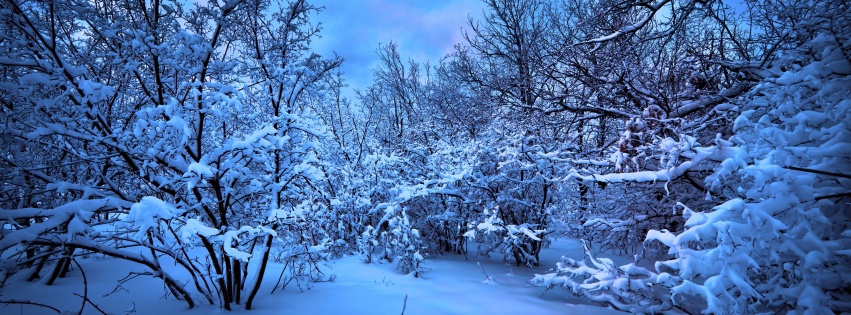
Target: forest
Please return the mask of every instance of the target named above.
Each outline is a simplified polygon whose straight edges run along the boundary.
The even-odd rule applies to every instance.
[[[577,297],[583,303],[631,313],[702,314],[835,314],[851,312],[851,7],[839,0],[486,0],[483,18],[470,20],[463,42],[438,62],[409,60],[393,42],[378,46],[372,84],[347,96],[341,56],[315,54],[311,43],[322,34],[322,8],[303,0],[0,0],[0,304],[74,314],[107,314],[91,292],[93,264],[127,264],[133,271],[113,271],[128,288],[137,277],[153,279],[165,300],[134,301],[247,313],[275,281],[332,282],[323,265],[352,255],[365,265],[387,264],[393,272],[424,280],[441,270],[429,260],[492,256],[513,267],[547,271],[522,280],[529,286]],[[16,289],[54,287],[70,276],[87,283],[72,305],[51,304],[49,296],[9,297]],[[541,253],[563,238],[580,242],[579,254],[541,263]]]

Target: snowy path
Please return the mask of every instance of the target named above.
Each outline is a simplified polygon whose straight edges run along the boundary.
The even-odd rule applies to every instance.
[[[427,260],[427,267],[431,269],[420,278],[396,273],[392,264],[364,264],[358,256],[345,257],[329,263],[325,274],[336,274],[337,278],[331,282],[310,283],[303,292],[292,282],[284,292],[269,293],[280,271],[281,265],[271,265],[267,278],[252,311],[237,311],[233,313],[264,315],[269,314],[400,314],[407,294],[406,314],[624,314],[610,309],[580,304],[586,300],[572,297],[561,289],[546,291],[531,286],[526,283],[536,273],[542,273],[553,266],[562,254],[569,252],[574,259],[581,256],[581,246],[574,240],[560,240],[541,253],[542,267],[531,269],[505,264],[500,254],[489,257],[475,257],[475,249],[471,246],[467,261],[463,255],[451,254]],[[142,271],[141,267],[133,267],[107,259],[88,259],[83,263],[89,283],[89,296],[102,308],[111,313],[124,314],[135,306],[135,314],[165,314],[178,313],[191,314],[230,313],[206,304],[189,311],[183,302],[172,299],[162,300],[163,288],[159,282],[141,277],[128,282],[123,290],[107,297],[102,296],[114,289],[118,278],[123,277],[130,270]],[[36,283],[19,283],[5,289],[0,296],[0,300],[25,299],[36,301],[76,313],[80,307],[80,299],[72,293],[82,293],[82,276],[76,269],[52,288]],[[0,305],[0,314],[56,314],[50,310],[18,305]],[[486,281],[478,261],[494,281]],[[88,305],[84,314],[96,314],[95,310]]]

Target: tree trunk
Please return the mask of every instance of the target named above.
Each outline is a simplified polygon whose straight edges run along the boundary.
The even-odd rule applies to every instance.
[[[270,250],[272,243],[273,238],[270,234],[265,237],[262,260],[261,259],[260,265],[257,271],[256,280],[247,299],[245,307],[246,307],[246,310],[250,310],[252,306],[253,300],[260,288],[266,269],[270,253]]]

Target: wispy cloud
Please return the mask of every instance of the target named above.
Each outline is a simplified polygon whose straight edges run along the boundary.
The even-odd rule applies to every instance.
[[[335,52],[347,59],[342,68],[352,88],[363,89],[371,82],[372,69],[376,64],[376,53],[379,43],[385,44],[392,41],[397,43],[403,58],[412,58],[421,62],[428,60],[434,63],[452,50],[453,46],[462,40],[461,29],[466,27],[468,16],[479,18],[482,13],[483,5],[480,0],[415,0],[411,1],[373,0],[354,1],[332,0],[316,0],[312,2],[327,8],[317,18],[323,24],[322,39],[316,41],[314,46],[318,53],[330,55]]]

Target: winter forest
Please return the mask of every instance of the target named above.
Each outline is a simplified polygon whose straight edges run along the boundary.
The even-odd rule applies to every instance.
[[[618,314],[837,314],[851,312],[851,7],[840,0],[486,0],[482,19],[471,18],[463,41],[441,60],[426,62],[403,56],[394,42],[376,46],[372,84],[347,96],[341,56],[316,54],[311,44],[322,32],[323,8],[304,0],[0,0],[0,314],[149,314],[153,313],[330,314]]]

